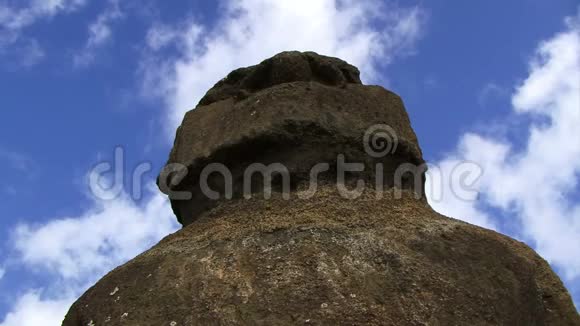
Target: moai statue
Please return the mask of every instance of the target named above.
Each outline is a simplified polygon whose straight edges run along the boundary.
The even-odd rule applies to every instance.
[[[526,245],[495,232],[440,215],[431,209],[424,195],[425,165],[416,136],[400,97],[379,86],[362,85],[357,68],[341,60],[307,52],[283,52],[255,66],[235,70],[209,90],[195,109],[187,113],[178,131],[168,162],[158,178],[158,185],[169,197],[175,215],[184,228],[162,240],[154,247],[106,275],[71,307],[63,325],[441,325],[580,325],[579,316],[565,287],[546,262]]]

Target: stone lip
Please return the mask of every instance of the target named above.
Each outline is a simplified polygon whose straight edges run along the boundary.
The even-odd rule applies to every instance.
[[[228,76],[221,80],[200,100],[199,105],[206,105],[232,97],[241,98],[247,97],[252,93],[280,84],[298,81],[312,81],[331,86],[339,86],[348,83],[361,84],[360,73],[357,68],[337,58],[320,55],[314,52],[306,52],[291,51],[280,53],[271,58],[265,60],[257,65],[237,69],[228,74]]]

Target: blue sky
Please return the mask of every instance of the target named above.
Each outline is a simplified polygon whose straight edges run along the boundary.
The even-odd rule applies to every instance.
[[[256,63],[282,50],[309,50],[340,57],[360,67],[365,82],[384,85],[402,96],[426,158],[442,175],[431,182],[447,189],[445,178],[456,162],[475,161],[484,171],[476,186],[478,200],[459,200],[450,194],[431,204],[442,213],[500,231],[528,243],[552,264],[579,304],[580,296],[580,143],[577,127],[580,123],[579,7],[573,0],[468,1],[295,1],[285,4],[261,0],[229,1],[184,1],[88,0],[0,1],[0,177],[0,203],[4,218],[0,222],[0,325],[58,324],[71,302],[105,272],[141,252],[178,228],[165,199],[151,185],[168,155],[176,126],[186,110],[193,108],[203,93],[233,68]],[[126,190],[111,200],[96,199],[87,183],[89,171],[100,162],[113,162],[116,146],[123,148]],[[132,173],[136,166],[151,167],[142,179],[146,189],[140,199],[132,190]]]

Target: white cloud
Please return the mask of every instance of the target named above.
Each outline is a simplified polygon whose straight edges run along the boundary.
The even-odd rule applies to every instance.
[[[8,30],[14,31],[18,31],[36,22],[37,20],[50,18],[60,13],[72,12],[85,5],[86,0],[27,0],[24,5],[16,9],[5,4],[0,4],[0,26]]]
[[[148,47],[153,50],[157,51],[167,46],[180,38],[180,29],[165,25],[161,24],[156,24],[155,26],[150,28],[147,33],[146,38],[146,42]],[[190,37],[187,38],[190,39]]]
[[[7,53],[14,53],[18,59],[19,65],[26,67],[32,66],[40,61],[44,56],[44,52],[37,40],[22,36],[22,31],[26,28],[41,20],[47,20],[59,14],[73,12],[85,5],[86,0],[28,0],[20,3],[20,7],[9,6],[4,3],[0,3],[0,55],[4,55]]]
[[[74,64],[81,67],[89,65],[95,60],[95,52],[101,47],[111,41],[113,37],[111,24],[123,18],[123,14],[119,6],[119,0],[109,0],[107,9],[97,17],[96,21],[89,25],[88,31],[89,33],[89,37],[84,47],[79,53],[74,56]]]
[[[580,203],[570,195],[579,188],[580,160],[580,139],[578,129],[580,125],[580,38],[579,17],[567,19],[567,30],[542,43],[531,61],[529,75],[516,88],[512,98],[514,113],[531,117],[533,121],[529,127],[525,148],[519,149],[509,141],[472,133],[464,135],[456,152],[439,164],[445,164],[454,160],[471,160],[479,163],[485,172],[479,184],[481,202],[503,211],[506,216],[515,216],[520,226],[520,236],[537,249],[539,253],[551,263],[563,270],[565,279],[572,280],[580,278],[580,256],[577,251],[580,246]],[[456,205],[455,201],[445,201],[433,206],[442,213],[454,213]],[[476,203],[462,204],[467,212],[476,216],[485,212],[477,207]],[[470,215],[454,215],[459,218]]]
[[[493,82],[489,82],[481,90],[478,97],[478,103],[481,107],[485,107],[490,104],[488,102],[493,99],[502,99],[505,97],[509,96],[509,90],[506,89]]]
[[[64,299],[44,300],[41,299],[39,293],[36,291],[31,291],[21,296],[15,304],[12,311],[7,314],[3,322],[0,323],[0,326],[22,326],[45,325],[61,325],[65,315],[68,309],[74,300],[74,297],[69,297]]]
[[[378,67],[389,63],[398,55],[411,53],[415,43],[420,36],[425,17],[424,12],[418,8],[396,8],[376,0],[348,1],[324,0],[320,1],[300,0],[290,1],[244,0],[225,2],[214,27],[203,26],[194,21],[172,27],[159,24],[154,25],[148,34],[149,51],[142,63],[144,82],[144,93],[159,95],[164,99],[169,109],[168,128],[172,132],[181,121],[185,112],[194,107],[206,91],[233,69],[258,63],[262,60],[284,50],[312,50],[326,55],[337,56],[359,67],[365,80],[376,80]],[[177,58],[168,58],[166,53],[156,55],[151,53],[168,45],[173,41],[180,54]]]
[[[1,267],[0,268],[0,279],[1,281],[4,276],[5,274],[5,269]]]
[[[85,290],[107,272],[137,255],[156,243],[163,237],[177,229],[177,224],[166,197],[159,193],[152,184],[150,188],[155,194],[141,206],[134,203],[126,194],[116,199],[108,201],[95,200],[92,207],[80,216],[55,218],[42,225],[22,224],[15,228],[12,241],[17,255],[9,261],[33,273],[40,273],[51,278],[51,283],[37,289],[27,290],[19,298],[14,298],[15,304],[6,316],[0,326],[15,325],[23,326],[44,325],[60,325],[66,312],[74,300]]]
[[[430,165],[427,174],[425,186],[426,194],[433,209],[437,211],[453,217],[460,218],[467,222],[490,229],[497,230],[497,227],[488,214],[478,209],[475,205],[477,198],[478,184],[477,182],[480,177],[482,172],[480,167],[457,156],[451,156],[436,165]],[[470,175],[475,179],[472,181],[474,185],[473,191],[466,192],[469,188],[463,182],[461,173],[468,171]]]
[[[175,229],[174,218],[165,196],[160,194],[155,196],[142,207],[137,206],[129,199],[123,197],[109,201],[95,201],[95,206],[80,217],[67,217],[55,219],[41,226],[33,226],[26,224],[19,225],[15,230],[14,239],[15,247],[19,253],[21,261],[26,265],[40,267],[47,271],[55,273],[66,279],[82,279],[95,274],[100,274],[133,257],[164,236]]]

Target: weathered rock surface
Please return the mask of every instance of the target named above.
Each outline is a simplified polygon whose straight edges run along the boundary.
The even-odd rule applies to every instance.
[[[180,128],[168,163],[186,166],[188,174],[183,179],[162,173],[159,179],[160,186],[168,182],[168,191],[193,190],[193,198],[186,200],[172,199],[174,211],[185,227],[134,259],[112,271],[91,288],[71,307],[63,325],[493,325],[580,325],[580,319],[565,288],[546,262],[526,245],[502,235],[438,214],[431,209],[415,185],[423,181],[422,169],[415,171],[407,182],[398,185],[391,175],[402,163],[423,164],[417,140],[399,97],[379,87],[361,85],[356,69],[340,60],[307,53],[292,52],[279,55],[257,66],[236,70],[212,89],[195,110],[187,114]],[[244,199],[240,182],[244,169],[251,162],[283,162],[293,179],[290,201],[275,187],[283,182],[274,180],[273,198],[263,199],[257,186],[251,199]],[[207,199],[199,193],[199,172],[211,162],[220,162],[232,170],[234,189],[232,199]],[[377,123],[390,125],[400,138],[397,150],[384,157],[369,157],[362,146],[362,137],[368,127]],[[335,171],[337,154],[344,154],[349,162],[362,162],[366,170],[347,177],[346,186],[352,190],[356,180],[365,180],[362,196],[347,200],[337,187]],[[329,162],[330,172],[320,176],[317,191],[307,196],[309,170],[316,162]],[[383,180],[389,189],[377,200],[375,166],[383,163],[386,172]],[[226,188],[222,178],[209,179],[212,189],[222,191]]]
[[[218,162],[228,166],[236,180],[249,164],[257,162],[264,163],[283,162],[295,181],[309,179],[309,172],[316,163],[336,161],[336,156],[340,153],[357,162],[363,160],[369,168],[378,162],[364,152],[363,136],[369,127],[376,124],[385,124],[391,126],[397,137],[397,151],[380,162],[392,166],[387,170],[393,170],[402,163],[421,165],[423,161],[418,142],[400,97],[379,86],[365,86],[360,83],[358,69],[338,59],[320,56],[313,53],[285,52],[268,59],[256,66],[236,70],[215,85],[201,101],[197,108],[187,113],[177,132],[175,142],[167,165],[177,164],[188,169],[187,177],[173,185],[162,172],[159,181],[175,191],[193,190],[193,198],[189,200],[172,200],[173,210],[181,223],[187,225],[193,221],[203,212],[215,206],[215,202],[208,199],[198,188],[200,171],[211,162]],[[392,174],[386,174],[384,184],[393,186]],[[241,187],[234,187],[234,198],[241,198]],[[218,180],[210,180],[214,188],[224,190]],[[239,98],[240,91],[245,95]],[[374,174],[366,177],[373,179]],[[422,187],[416,191],[422,192]]]

